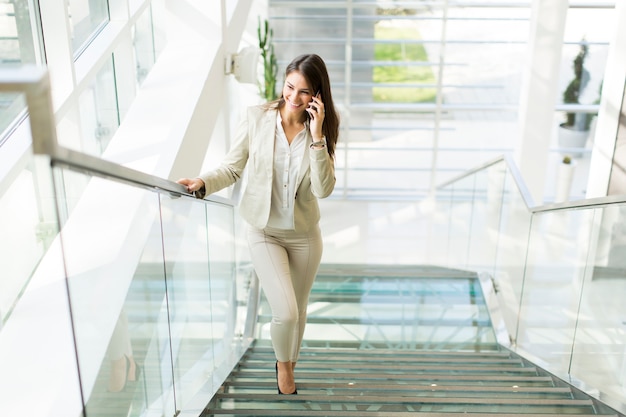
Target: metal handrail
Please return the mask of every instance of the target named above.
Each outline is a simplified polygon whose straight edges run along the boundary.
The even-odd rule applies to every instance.
[[[509,172],[525,203],[530,213],[541,213],[562,210],[568,210],[598,208],[614,204],[626,203],[626,195],[616,195],[578,200],[556,203],[552,203],[540,205],[535,205],[531,195],[516,164],[510,155],[506,154],[497,157],[491,160],[454,177],[437,186],[437,189],[441,189],[475,174],[492,166],[502,162],[506,163]]]
[[[65,166],[94,175],[129,183],[145,188],[159,190],[168,192],[171,196],[178,197],[194,197],[194,194],[187,191],[186,187],[173,181],[168,180],[152,175],[106,160],[59,146],[55,150],[54,154],[44,154],[50,157],[52,163],[58,166]],[[226,205],[234,207],[235,203],[230,199],[212,195],[198,200]]]
[[[106,177],[138,185],[147,188],[165,191],[175,196],[193,196],[184,186],[175,182],[155,176],[109,161],[90,155],[60,146],[56,136],[56,127],[53,110],[49,76],[48,71],[44,68],[33,66],[24,66],[17,68],[0,69],[0,92],[19,92],[25,95],[28,109],[32,140],[34,154],[48,156],[52,164],[62,165],[102,177]],[[216,196],[211,196],[204,199],[208,202],[212,202],[231,206],[235,206],[232,200]]]

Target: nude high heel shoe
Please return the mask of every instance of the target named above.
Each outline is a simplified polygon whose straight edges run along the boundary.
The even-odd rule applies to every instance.
[[[278,376],[278,362],[277,360],[275,365],[276,373],[276,383],[277,381],[278,394],[284,395],[286,393],[281,392],[279,385]],[[291,393],[286,395],[294,395],[298,394],[297,389],[297,388]]]

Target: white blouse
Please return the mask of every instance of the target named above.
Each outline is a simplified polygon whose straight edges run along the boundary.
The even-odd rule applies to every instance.
[[[294,210],[295,196],[297,181],[305,151],[305,147],[308,141],[308,122],[305,126],[305,128],[296,135],[291,144],[288,141],[282,125],[282,119],[279,112],[277,112],[276,129],[276,135],[274,143],[274,165],[272,191],[272,196],[269,220],[267,226],[273,228],[290,230],[294,230]]]

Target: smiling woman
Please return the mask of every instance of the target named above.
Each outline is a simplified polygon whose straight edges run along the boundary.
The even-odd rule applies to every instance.
[[[333,192],[335,184],[334,151],[338,137],[339,121],[332,98],[329,78],[325,63],[317,54],[297,56],[287,67],[281,97],[263,105],[250,107],[236,134],[233,145],[220,166],[195,178],[185,178],[178,180],[191,192],[199,192],[199,196],[216,192],[239,181],[247,165],[247,185],[241,200],[240,213],[248,224],[247,237],[252,261],[261,285],[272,310],[271,335],[276,361],[275,366],[278,394],[297,394],[294,372],[304,333],[309,295],[319,267],[322,255],[322,238],[319,225],[320,215],[318,199],[327,197]]]

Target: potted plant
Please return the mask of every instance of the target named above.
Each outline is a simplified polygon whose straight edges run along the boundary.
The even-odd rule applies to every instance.
[[[563,148],[584,148],[589,135],[590,126],[593,115],[580,112],[566,112],[566,118],[564,122],[559,125],[559,146]],[[589,72],[585,69],[584,62],[588,52],[588,47],[583,38],[579,52],[574,59],[573,63],[574,77],[569,83],[563,93],[563,103],[568,104],[579,104],[580,97],[589,82]],[[580,156],[580,154],[572,154],[572,156]]]
[[[272,101],[277,98],[276,89],[278,65],[274,51],[274,47],[272,43],[273,31],[269,26],[269,22],[266,18],[262,27],[260,18],[259,16],[258,21],[257,36],[258,34],[259,47],[261,50],[261,56],[263,60],[263,78],[259,86],[261,97],[268,101]]]

